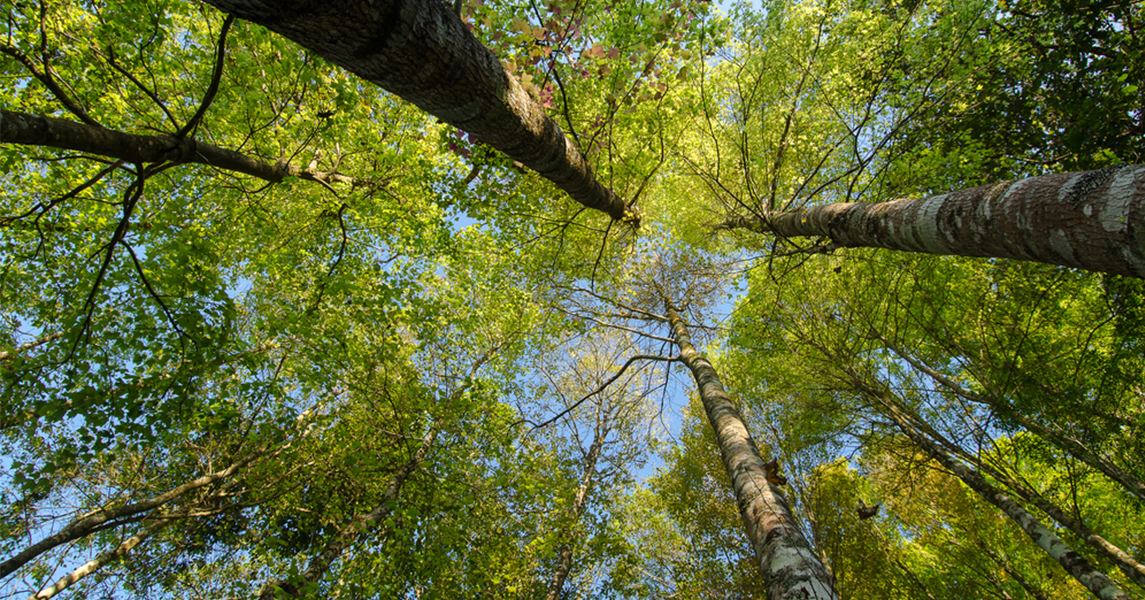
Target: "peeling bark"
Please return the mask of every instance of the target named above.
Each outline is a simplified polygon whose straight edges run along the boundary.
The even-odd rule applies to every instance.
[[[693,346],[685,323],[674,306],[667,302],[668,321],[673,330],[677,344],[681,351],[680,360],[692,371],[707,415],[716,435],[724,465],[731,480],[748,537],[756,554],[758,565],[765,582],[769,600],[792,599],[836,599],[829,574],[794,521],[791,510],[781,492],[769,482],[767,468],[739,413],[732,404],[714,368]]]
[[[945,255],[1003,258],[1039,262],[1142,278],[1145,274],[1145,165],[1125,165],[1093,171],[1055,174],[978,187],[921,199],[903,199],[880,203],[839,203],[749,217],[734,217],[718,225],[716,229],[743,229],[785,237],[820,237],[829,239],[834,247],[867,247]]]
[[[368,182],[343,175],[305,169],[283,162],[272,164],[239,152],[218,147],[190,138],[180,138],[170,135],[149,136],[131,134],[46,116],[4,110],[0,110],[0,143],[7,143],[58,148],[122,160],[129,163],[150,163],[169,162],[179,164],[191,163],[207,165],[224,170],[248,175],[273,183],[292,176],[325,184],[340,183],[359,185]]]
[[[370,2],[331,2],[323,0],[205,0],[208,4],[279,33],[327,60],[404,99],[538,172],[583,205],[606,213],[615,220],[639,221],[629,206],[596,179],[584,156],[499,62],[496,56],[479,42],[442,0],[378,0]]]

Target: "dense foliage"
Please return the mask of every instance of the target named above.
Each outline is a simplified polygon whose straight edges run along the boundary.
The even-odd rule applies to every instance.
[[[360,598],[760,598],[767,593],[711,429],[663,316],[667,302],[680,308],[750,426],[764,459],[778,461],[779,485],[842,598],[1084,598],[1086,589],[942,460],[957,461],[1012,498],[1119,587],[1139,594],[1145,586],[1145,288],[1141,280],[1030,263],[858,250],[716,227],[731,218],[844,201],[878,202],[1026,176],[1141,162],[1145,134],[1143,6],[1130,0],[959,1],[781,0],[717,7],[704,0],[459,0],[450,7],[587,157],[602,183],[635,202],[644,221],[639,229],[586,209],[470,136],[259,27],[188,0],[22,0],[0,6],[0,129],[32,114],[169,143],[163,160],[134,162],[59,142],[0,143],[0,572],[8,596],[236,598],[300,595]],[[224,148],[275,177],[204,158]]]

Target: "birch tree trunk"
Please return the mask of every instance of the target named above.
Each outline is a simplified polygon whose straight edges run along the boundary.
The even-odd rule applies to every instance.
[[[794,599],[836,599],[829,575],[794,521],[790,508],[779,490],[768,481],[767,468],[739,413],[731,403],[715,369],[692,345],[687,327],[676,308],[666,299],[667,316],[681,354],[679,359],[692,371],[706,412],[716,436],[725,468],[731,480],[746,532],[754,550],[767,590],[769,600]]]
[[[988,406],[997,411],[1003,411],[1018,424],[1102,473],[1122,486],[1125,490],[1145,501],[1145,483],[1120,467],[1089,449],[1084,444],[1053,426],[1047,426],[1014,410],[995,393],[978,394],[965,389],[960,384],[927,365],[880,334],[879,339],[898,356],[962,398],[975,403]]]
[[[133,548],[156,532],[170,525],[175,520],[158,520],[150,522],[132,536],[113,549],[102,554],[82,565],[50,586],[46,587],[30,597],[29,600],[48,600],[85,577],[99,570],[104,566],[121,557]]]
[[[860,381],[856,381],[857,387],[864,395],[883,408],[886,415],[891,418],[903,433],[922,449],[987,501],[999,508],[1017,524],[1034,542],[1061,565],[1072,576],[1101,600],[1129,600],[1129,596],[1104,574],[1096,569],[1083,557],[1068,546],[1063,540],[1015,501],[989,483],[984,477],[943,450],[941,446],[916,427],[911,419],[888,393],[874,388]]]
[[[838,247],[867,247],[945,255],[1004,258],[1046,263],[1134,277],[1145,278],[1145,165],[1123,165],[1094,171],[1047,175],[985,186],[919,199],[903,199],[880,203],[838,203],[752,217],[734,217],[716,227],[720,229],[742,228],[783,237],[825,237]]]
[[[85,537],[97,531],[113,525],[115,521],[157,509],[163,505],[192,491],[215,483],[233,475],[252,461],[262,455],[265,451],[259,451],[251,454],[219,472],[208,474],[176,487],[149,499],[127,505],[115,507],[104,507],[77,518],[54,535],[45,538],[33,544],[0,564],[0,577],[5,577],[41,554],[60,545]]]
[[[379,0],[368,2],[333,2],[326,0],[205,0],[210,5],[281,34],[327,60],[407,100],[437,118],[464,131],[541,174],[586,207],[602,211],[614,219],[637,221],[623,200],[597,181],[584,156],[499,63],[497,57],[480,43],[442,0]]]

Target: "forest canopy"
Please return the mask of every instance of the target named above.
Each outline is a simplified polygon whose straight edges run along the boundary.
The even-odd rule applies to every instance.
[[[9,598],[680,598],[1127,598],[1145,595],[1145,81],[1145,9],[1136,0],[779,0],[714,4],[705,0],[380,0],[368,3],[301,0],[17,0],[0,8],[0,582]]]

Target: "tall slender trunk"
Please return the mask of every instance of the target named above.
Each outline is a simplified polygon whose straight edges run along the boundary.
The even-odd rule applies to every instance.
[[[1066,511],[1033,490],[1023,485],[1011,477],[987,465],[981,465],[981,471],[1006,486],[1022,499],[1031,504],[1083,540],[1121,570],[1127,577],[1139,585],[1145,588],[1145,566],[1120,548],[1094,532],[1079,519],[1074,518]]]
[[[104,507],[75,519],[57,533],[33,544],[0,564],[0,577],[5,577],[36,557],[43,553],[62,544],[76,540],[108,527],[116,525],[116,521],[156,509],[163,505],[192,491],[230,477],[266,451],[258,451],[247,456],[221,471],[203,476],[148,499],[128,505]]]
[[[1007,560],[991,550],[983,546],[978,546],[977,550],[992,559],[1007,575],[1021,586],[1026,592],[1029,595],[1037,600],[1049,600],[1044,592],[1032,584],[1015,569],[1011,566]]]
[[[754,550],[767,590],[769,600],[792,599],[836,599],[831,578],[795,522],[788,504],[779,490],[768,481],[767,468],[740,415],[731,402],[714,368],[692,345],[687,327],[676,308],[665,297],[668,320],[680,351],[680,360],[692,371],[706,412],[716,436],[725,468],[731,480],[746,532]]]
[[[999,508],[1008,516],[1040,547],[1060,564],[1072,576],[1101,600],[1129,600],[1129,596],[1104,574],[1094,568],[1086,559],[1066,545],[1064,541],[1011,498],[987,482],[985,478],[943,450],[941,446],[920,430],[889,393],[871,386],[856,378],[856,388],[876,404],[883,407],[883,413],[890,417],[907,437],[987,501]]]
[[[960,384],[925,364],[884,337],[879,335],[880,340],[898,356],[959,396],[969,401],[991,407],[995,410],[1004,412],[1018,424],[1102,473],[1122,486],[1125,490],[1145,501],[1145,483],[1106,459],[1096,454],[1079,441],[1052,426],[1046,426],[1013,410],[995,394],[977,394],[963,388]]]
[[[54,584],[44,588],[29,598],[29,600],[48,600],[85,577],[97,571],[111,562],[123,556],[133,548],[156,532],[170,525],[175,520],[160,520],[149,522],[135,534],[124,541],[115,548],[104,553],[91,560],[60,579]]]
[[[142,542],[161,530],[178,521],[199,513],[202,507],[211,505],[213,501],[224,497],[239,483],[233,479],[223,484],[218,490],[188,507],[151,516],[144,520],[144,527],[112,549],[83,564],[51,585],[30,596],[28,600],[46,600],[124,556]]]
[[[880,203],[839,203],[749,217],[733,217],[716,227],[722,229],[743,228],[784,237],[827,237],[836,247],[868,247],[934,254],[1005,258],[1039,262],[1136,277],[1145,277],[1145,165],[1128,165],[1092,171],[1048,175],[979,187],[921,199],[903,199]]]
[[[375,0],[367,2],[331,2],[327,0],[206,0],[208,4],[281,34],[327,60],[399,96],[441,120],[468,133],[541,174],[586,207],[604,212],[616,220],[637,220],[624,201],[598,182],[583,155],[498,61],[497,57],[479,42],[443,0]]]
[[[901,561],[897,559],[892,559],[893,563],[909,577],[912,582],[924,595],[929,600],[936,600],[934,596],[927,587],[910,568]]]
[[[562,529],[560,537],[564,542],[559,549],[558,563],[549,584],[546,600],[557,600],[560,596],[563,585],[572,569],[572,561],[573,551],[572,546],[566,538],[569,530],[575,528],[583,515],[596,472],[596,467],[607,432],[596,431],[585,461],[580,484],[577,489],[571,513],[571,522]]]
[[[304,572],[296,578],[271,582],[263,586],[259,596],[260,600],[273,600],[279,590],[285,595],[293,597],[302,597],[310,595],[307,588],[316,583],[326,572],[334,561],[371,526],[383,521],[389,514],[406,480],[420,465],[429,451],[438,434],[442,419],[438,418],[431,426],[429,431],[424,435],[418,448],[412,457],[403,464],[391,478],[378,505],[369,512],[355,516],[329,541],[319,554],[312,558]]]
[[[338,174],[305,169],[284,162],[270,163],[242,153],[222,148],[187,137],[181,139],[171,135],[138,135],[41,115],[0,110],[0,143],[7,143],[58,148],[77,151],[132,163],[153,163],[167,161],[180,164],[190,163],[208,165],[215,168],[248,175],[273,183],[292,176],[325,184],[340,183],[355,185],[369,184],[371,182]]]

